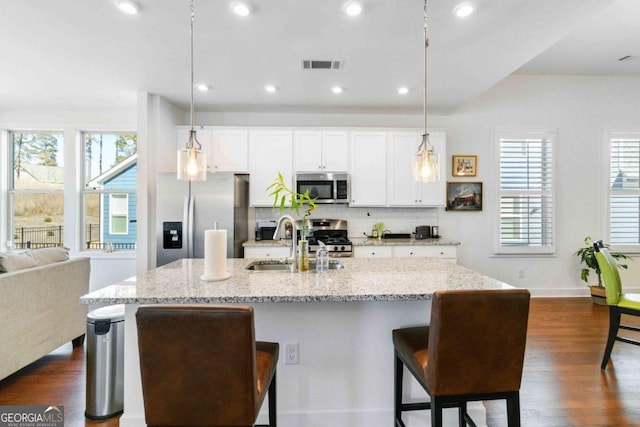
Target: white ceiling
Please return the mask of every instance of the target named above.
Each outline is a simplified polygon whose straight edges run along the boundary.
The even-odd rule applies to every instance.
[[[195,80],[212,86],[212,91],[196,94],[196,111],[289,111],[422,112],[423,96],[423,0],[363,0],[365,10],[359,18],[350,18],[342,13],[343,0],[250,0],[255,12],[245,19],[232,15],[228,0],[196,0],[195,43]],[[142,91],[160,95],[187,111],[189,107],[189,36],[190,0],[136,0],[141,10],[137,16],[126,16],[116,9],[112,0],[0,0],[0,109],[135,109],[136,93]],[[429,0],[428,103],[430,112],[446,113],[455,111],[512,73],[541,74],[640,75],[640,2],[636,0],[476,0],[477,13],[462,21],[451,13],[458,0]],[[301,59],[332,59],[344,61],[343,70],[301,70]],[[335,83],[346,88],[338,97],[329,91]],[[274,95],[263,91],[267,82],[280,88]],[[411,93],[399,97],[396,87],[407,85]],[[637,54],[638,60],[621,62],[617,58]]]

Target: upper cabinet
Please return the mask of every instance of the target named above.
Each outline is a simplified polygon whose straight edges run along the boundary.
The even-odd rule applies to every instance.
[[[387,182],[386,171],[386,132],[378,131],[353,131],[351,134],[350,149],[351,147],[350,164],[351,194],[350,206],[356,207],[361,206],[385,206]]]
[[[196,129],[196,136],[198,141],[201,145],[202,151],[206,153],[207,167],[208,172],[239,172],[244,173],[248,172],[248,131],[244,130],[232,130],[209,128]],[[184,148],[189,139],[190,127],[179,127],[177,131],[177,149]]]
[[[244,130],[213,130],[211,142],[213,157],[211,163],[214,172],[248,172],[248,131]]]
[[[429,207],[441,207],[446,205],[446,180],[445,175],[446,167],[445,163],[446,159],[446,137],[444,132],[430,132],[429,139],[439,157],[440,167],[439,181],[435,183],[423,183],[415,181],[413,175],[413,157],[416,153],[422,138],[421,132],[415,131],[389,132],[388,137],[388,171],[389,175],[388,186],[388,206]]]
[[[347,172],[348,168],[348,131],[298,130],[293,133],[294,172]]]
[[[249,159],[250,185],[250,205],[257,207],[273,207],[273,198],[267,193],[267,187],[277,178],[278,173],[282,174],[287,184],[291,187],[293,172],[292,163],[293,139],[291,130],[251,130],[249,134]]]

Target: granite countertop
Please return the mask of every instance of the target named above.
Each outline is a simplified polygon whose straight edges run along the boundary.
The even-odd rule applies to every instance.
[[[366,259],[346,258],[339,260],[346,266],[341,270],[331,270],[327,273],[306,272],[302,273],[292,273],[280,271],[249,271],[244,268],[254,260],[236,259],[227,259],[227,270],[231,275],[230,279],[214,282],[204,282],[200,280],[204,267],[204,259],[182,259],[83,296],[80,301],[85,304],[153,304],[230,303],[370,301],[409,300],[429,300],[434,291],[449,289],[498,289],[511,287],[504,283],[459,265],[433,258],[421,258],[419,262],[410,258],[394,258]]]
[[[352,243],[353,246],[457,246],[461,244],[459,242],[455,242],[442,238],[433,239],[433,238],[418,240],[414,238],[404,239],[381,239],[362,237],[350,237],[349,239]],[[257,241],[253,240],[249,240],[243,243],[243,247],[291,247],[291,239],[287,240],[263,240]]]

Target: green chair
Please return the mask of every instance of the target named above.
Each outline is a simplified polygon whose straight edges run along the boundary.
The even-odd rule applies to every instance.
[[[619,341],[640,346],[640,341],[624,337],[618,336],[619,329],[628,330],[636,332],[640,332],[640,328],[633,326],[621,324],[621,315],[624,314],[640,317],[640,294],[628,293],[622,293],[622,285],[618,270],[617,264],[607,248],[606,249],[600,239],[594,245],[596,259],[604,281],[606,296],[606,301],[610,311],[609,332],[605,351],[601,365],[601,369],[605,369],[610,357],[615,341]]]

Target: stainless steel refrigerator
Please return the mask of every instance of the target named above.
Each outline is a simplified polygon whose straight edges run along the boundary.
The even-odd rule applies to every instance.
[[[238,175],[231,173],[222,173],[208,174],[207,181],[198,181],[190,182],[178,180],[174,173],[162,173],[157,176],[156,220],[157,238],[157,267],[181,258],[204,258],[204,231],[215,227],[227,230],[227,258],[240,258],[244,257],[242,243],[248,239],[248,223],[249,187],[248,175]]]

